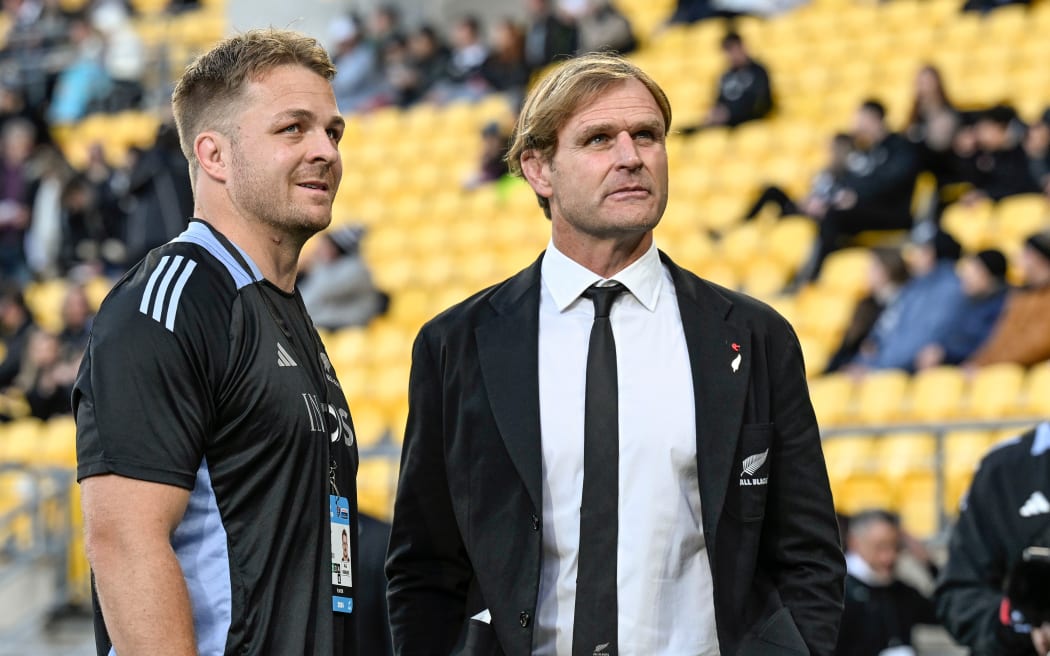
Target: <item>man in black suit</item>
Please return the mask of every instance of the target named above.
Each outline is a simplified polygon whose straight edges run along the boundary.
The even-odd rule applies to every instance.
[[[544,255],[528,269],[448,310],[424,326],[414,346],[409,413],[387,565],[392,630],[396,654],[448,654],[461,642],[467,654],[609,656],[830,654],[835,645],[842,604],[844,566],[816,422],[808,396],[801,351],[791,327],[769,308],[745,296],[715,286],[680,268],[655,248],[652,232],[666,207],[668,174],[665,141],[672,113],[664,92],[644,72],[616,55],[592,54],[569,61],[542,80],[525,101],[508,161],[529,181],[552,225],[552,241]]]

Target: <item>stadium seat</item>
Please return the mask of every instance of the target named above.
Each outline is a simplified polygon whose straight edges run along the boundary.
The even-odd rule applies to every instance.
[[[974,374],[964,410],[967,417],[984,420],[993,420],[1011,417],[1019,415],[1025,371],[1023,367],[1010,363],[1001,363],[978,368]]]
[[[874,473],[874,439],[869,433],[849,433],[823,439],[822,446],[830,480],[841,482],[857,473]]]
[[[820,274],[818,282],[819,286],[834,293],[858,298],[868,290],[868,277],[871,266],[871,256],[869,250],[862,248],[848,248],[834,252],[827,257]]]
[[[1027,374],[1024,384],[1022,397],[1023,409],[1020,413],[1024,416],[1041,418],[1045,419],[1050,418],[1050,361],[1033,367]]]
[[[903,529],[910,535],[919,539],[928,539],[934,537],[941,527],[941,508],[937,496],[937,481],[933,472],[922,472],[907,476],[896,485],[894,489],[896,498],[893,504],[900,517]]]
[[[1031,234],[1046,227],[1050,218],[1050,207],[1045,196],[1038,194],[1026,194],[1004,198],[995,205],[994,213],[995,227],[998,238],[1007,242],[1020,242]]]
[[[991,432],[986,430],[957,430],[948,432],[944,435],[942,464],[945,480],[943,506],[946,511],[953,513],[957,510],[960,500],[965,492],[980,461],[988,450],[992,437]]]
[[[811,249],[816,232],[816,225],[810,218],[802,216],[785,216],[771,230],[766,241],[767,250],[770,256],[783,264],[789,271],[794,272],[800,268]]]
[[[900,418],[903,403],[910,386],[910,378],[906,372],[898,370],[884,370],[869,372],[858,385],[854,415],[860,424],[871,425],[885,424]]]
[[[357,404],[350,398],[351,412],[359,450],[368,450],[380,443],[389,433],[389,423],[381,409],[372,404],[366,403]]]
[[[357,476],[358,498],[359,511],[389,522],[392,511],[393,499],[396,490],[398,471],[398,464],[395,459],[387,457],[363,458],[360,463]]]
[[[892,485],[896,485],[906,477],[917,474],[931,474],[937,469],[936,440],[932,433],[924,432],[892,432],[883,435],[875,439],[875,457],[878,463],[878,471]]]
[[[911,391],[908,397],[908,406],[906,417],[919,422],[952,420],[958,416],[966,385],[965,375],[960,368],[949,366],[942,366],[921,371],[914,376]]]
[[[969,205],[961,203],[955,203],[947,207],[943,213],[942,222],[943,228],[957,239],[966,251],[975,252],[988,247],[991,243],[992,221],[994,206],[990,201],[985,200]]]

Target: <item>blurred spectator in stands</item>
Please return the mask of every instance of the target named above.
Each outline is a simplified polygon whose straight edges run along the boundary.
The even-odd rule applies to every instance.
[[[743,219],[748,222],[753,219],[770,203],[777,205],[780,216],[801,214],[814,218],[822,217],[830,206],[846,174],[848,159],[854,148],[853,138],[847,134],[840,133],[833,136],[829,144],[828,162],[814,178],[808,195],[796,204],[783,189],[775,185],[767,186],[760,194],[758,199]]]
[[[375,45],[377,51],[382,52],[392,40],[403,40],[400,9],[395,4],[380,4],[371,12],[368,22],[369,37]]]
[[[958,316],[959,308],[965,301],[960,281],[954,268],[961,254],[961,246],[953,237],[930,223],[922,223],[914,229],[904,257],[912,278],[880,315],[851,368],[854,373],[862,373],[868,369],[896,369],[911,370],[920,350],[944,332],[948,323]]]
[[[579,47],[579,37],[576,26],[564,16],[559,15],[556,11],[552,0],[526,0],[525,4],[528,17],[525,40],[525,61],[531,73],[541,69],[557,59],[574,55]]]
[[[48,121],[53,124],[66,124],[78,121],[97,106],[103,106],[112,89],[112,81],[103,65],[104,43],[101,37],[86,16],[78,15],[71,22],[68,35],[70,42],[76,47],[76,59],[59,73],[47,112]]]
[[[338,69],[332,83],[340,111],[344,113],[353,113],[366,111],[384,103],[383,95],[386,90],[386,82],[381,69],[380,53],[374,44],[366,39],[358,20],[351,16],[338,16],[329,27],[329,36],[333,45],[331,51],[333,62]]]
[[[924,347],[917,356],[915,368],[919,370],[944,364],[957,365],[967,359],[986,341],[1002,312],[1008,289],[1006,281],[1007,261],[1004,255],[998,250],[991,249],[982,251],[961,261],[958,270],[966,302],[958,307],[958,314],[947,324],[943,333],[934,341]]]
[[[147,60],[144,44],[131,22],[127,8],[120,2],[105,2],[96,6],[92,12],[92,23],[104,40],[104,52],[103,63],[111,82],[110,90],[100,104],[106,112],[118,112],[138,107],[143,99],[144,89],[141,81]]]
[[[451,32],[451,53],[443,80],[439,81],[428,94],[428,99],[434,102],[443,103],[458,100],[475,100],[487,93],[488,87],[481,73],[482,68],[489,56],[489,51],[481,36],[481,23],[475,15],[467,15],[458,19],[453,25]]]
[[[506,160],[506,156],[509,146],[509,135],[505,133],[497,122],[490,122],[482,129],[482,149],[479,167],[464,183],[464,189],[474,189],[484,184],[497,180],[508,173],[509,169]]]
[[[915,653],[911,647],[913,627],[922,624],[937,624],[933,603],[913,588],[896,578],[896,569],[902,537],[898,516],[882,510],[870,510],[859,513],[850,519],[847,537],[845,604],[835,656],[878,656],[891,653],[903,656]]]
[[[19,119],[27,121],[34,127],[35,141],[37,146],[52,143],[49,127],[41,111],[37,111],[29,107],[22,91],[9,83],[0,83],[0,133],[9,120]]]
[[[418,89],[419,75],[412,61],[409,46],[408,38],[400,35],[395,35],[385,41],[382,53],[382,69],[391,103],[403,108],[408,107],[419,99]]]
[[[23,357],[28,344],[29,337],[35,329],[34,320],[20,288],[10,281],[5,281],[0,289],[0,339],[3,345],[3,358],[0,362],[0,389],[10,386],[21,369]]]
[[[79,360],[87,346],[94,314],[85,289],[81,284],[70,284],[62,303],[61,310],[62,328],[58,335],[60,345],[66,358]]]
[[[413,98],[417,99],[422,97],[438,82],[443,79],[447,70],[450,54],[437,32],[432,26],[424,25],[410,35],[408,44],[410,62],[415,72],[415,79],[411,86]]]
[[[7,121],[0,135],[0,233],[0,275],[10,279],[26,281],[29,274],[25,256],[25,235],[31,219],[31,207],[34,191],[32,184],[31,159],[35,149],[35,130],[30,122],[20,118]]]
[[[949,97],[939,70],[935,66],[925,65],[918,72],[915,82],[915,95],[905,131],[907,138],[917,145],[921,168],[934,174],[940,186],[955,181],[956,175],[952,150],[953,141],[960,126],[960,117]]]
[[[677,0],[675,10],[669,18],[667,22],[668,25],[677,24],[687,24],[702,20],[719,16],[719,12],[713,5],[712,0]]]
[[[1050,195],[1050,107],[1044,111],[1039,121],[1030,125],[1025,141],[1025,149],[1029,159],[1029,169],[1032,177],[1044,194]]]
[[[325,232],[301,267],[304,277],[299,285],[303,301],[314,323],[320,328],[333,330],[349,326],[361,326],[367,324],[371,319],[385,311],[389,298],[374,286],[371,274],[360,252],[360,242],[364,234],[364,229],[359,227],[344,227]]]
[[[529,78],[529,71],[525,62],[524,33],[521,27],[511,19],[501,19],[492,26],[490,39],[491,49],[480,70],[480,75],[492,91],[510,94],[512,105],[518,106]]]
[[[718,92],[714,105],[709,111],[703,123],[697,126],[686,126],[681,129],[682,134],[690,134],[706,127],[724,126],[733,127],[749,121],[760,119],[768,115],[773,110],[773,98],[770,78],[764,66],[751,57],[741,36],[734,32],[729,32],[722,39],[721,48],[727,60],[728,68],[722,75],[719,82]]]
[[[983,13],[987,13],[1001,7],[1014,4],[1027,5],[1031,5],[1031,0],[966,0],[962,8],[963,11],[975,11]]]
[[[1004,310],[988,339],[966,364],[973,366],[983,366],[1003,362],[1012,362],[1027,366],[1050,359],[1050,230],[1031,235],[1026,241],[1020,258],[1024,287],[1014,291],[1008,296]]]
[[[451,31],[452,50],[447,75],[454,82],[464,82],[477,75],[488,56],[489,51],[481,36],[481,27],[479,19],[473,15],[468,15],[462,17],[455,22]]]
[[[28,168],[34,189],[29,226],[25,235],[25,252],[27,265],[35,278],[49,278],[59,275],[59,258],[62,245],[64,221],[62,203],[63,189],[76,173],[56,147],[47,145],[37,148]]]
[[[1009,196],[1027,193],[1037,193],[1041,190],[1031,174],[1029,159],[1022,145],[1021,130],[1014,127],[1018,123],[1016,112],[1009,106],[999,105],[981,113],[973,127],[963,129],[955,140],[956,152],[960,159],[960,167],[963,179],[975,187],[963,197],[963,202],[972,202],[982,198],[989,198],[996,201]]]
[[[813,253],[800,273],[800,278],[811,280],[817,277],[827,255],[843,246],[847,239],[863,231],[908,229],[912,226],[911,201],[919,170],[919,163],[915,148],[907,139],[890,131],[886,124],[884,106],[877,101],[869,100],[862,104],[855,117],[854,138],[857,149],[850,156],[846,173],[831,205],[823,216],[819,217],[820,227]]]
[[[608,0],[585,0],[582,10],[576,17],[578,33],[578,53],[584,53],[610,50],[622,54],[630,53],[637,48],[637,42],[629,19]]]
[[[117,274],[122,273],[126,258],[126,248],[122,240],[126,230],[124,213],[118,194],[118,177],[106,161],[101,145],[93,144],[89,149],[88,163],[81,172],[66,183],[61,196],[62,222],[62,242],[58,257],[59,268],[64,274],[73,276],[84,275]]]
[[[192,191],[187,161],[180,147],[175,127],[169,123],[163,123],[158,128],[154,144],[136,158],[129,174],[127,194],[128,198],[125,241],[127,263],[135,263],[144,257],[151,249],[168,242],[183,231],[194,211]]]
[[[890,248],[872,248],[868,277],[868,294],[857,303],[852,317],[837,351],[831,358],[825,372],[829,373],[837,371],[855,359],[882,312],[895,300],[910,277],[907,267],[899,250]]]
[[[61,0],[5,0],[3,7],[5,13],[12,18],[0,56],[11,79],[25,95],[27,104],[35,110],[43,109],[48,102],[54,81],[53,77],[77,57],[76,46],[70,39],[71,15],[63,9]]]
[[[200,8],[200,0],[168,0],[167,3],[166,10],[170,13],[179,13]]]
[[[36,418],[46,420],[56,415],[69,414],[71,410],[71,400],[72,388],[79,367],[80,357],[72,358],[65,358],[57,335],[41,330],[34,330],[30,336],[21,369],[14,382],[14,387],[22,391],[29,406],[30,414]]]

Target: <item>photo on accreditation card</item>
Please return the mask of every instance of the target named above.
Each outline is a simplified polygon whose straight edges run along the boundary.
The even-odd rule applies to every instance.
[[[349,504],[345,498],[332,496],[330,503],[330,512],[332,551],[332,584],[343,586],[352,586],[350,539],[349,533],[350,529]]]

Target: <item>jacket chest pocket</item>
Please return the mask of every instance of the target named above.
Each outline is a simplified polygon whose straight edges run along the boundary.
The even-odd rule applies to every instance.
[[[726,509],[732,516],[745,521],[759,520],[764,517],[767,494],[770,478],[774,424],[763,424],[745,424],[742,429],[726,499]]]

